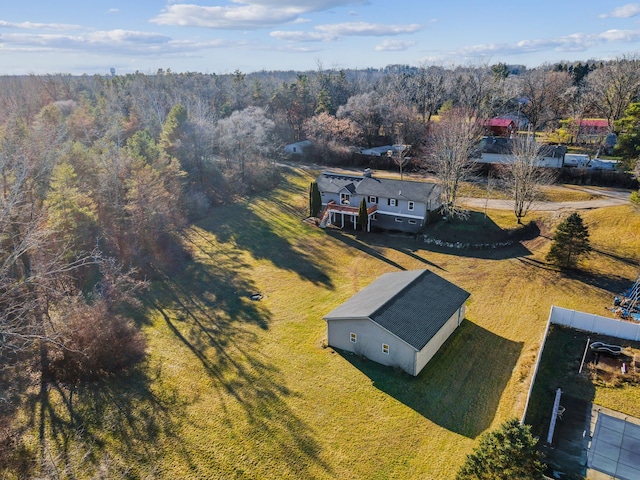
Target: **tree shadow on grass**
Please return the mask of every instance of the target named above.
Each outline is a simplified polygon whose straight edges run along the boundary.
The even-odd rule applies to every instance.
[[[475,258],[500,260],[531,255],[531,252],[520,242],[534,239],[540,235],[540,228],[533,222],[515,229],[507,230],[500,227],[492,220],[479,212],[470,212],[469,218],[437,222],[426,226],[418,237],[418,244],[424,249],[435,252]]]
[[[163,453],[156,443],[159,437],[173,439],[172,443],[179,445],[177,428],[170,411],[183,407],[176,392],[165,388],[159,397],[151,389],[152,379],[142,370],[137,370],[108,379],[76,386],[51,382],[28,400],[33,418],[37,418],[41,428],[40,449],[41,474],[58,477],[62,471],[71,478],[79,476],[105,476],[109,478],[141,478],[154,476],[154,467]],[[190,453],[182,451],[187,459]]]
[[[266,210],[260,210],[257,206],[253,209],[241,204],[234,204],[213,212],[207,219],[199,223],[200,227],[216,236],[219,242],[226,243],[234,243],[240,250],[248,252],[256,259],[266,259],[273,263],[277,268],[297,273],[302,279],[331,288],[332,284],[331,278],[325,273],[321,259],[304,250],[303,246],[297,246],[300,233],[285,222],[279,223],[275,220],[267,218],[271,213]]]
[[[196,358],[211,381],[210,393],[219,410],[216,414],[219,421],[230,429],[237,423],[250,425],[248,432],[235,432],[254,446],[246,453],[253,460],[247,460],[248,464],[267,458],[294,476],[312,478],[310,470],[319,468],[330,474],[332,468],[320,458],[321,448],[315,439],[309,426],[290,408],[286,399],[298,395],[287,386],[282,373],[259,348],[260,339],[255,327],[268,330],[271,314],[261,301],[251,301],[247,293],[253,291],[253,283],[240,271],[230,269],[234,258],[221,258],[228,252],[208,251],[212,264],[196,263],[188,268],[180,278],[157,285],[154,298],[149,298],[149,307],[159,313],[174,336]],[[201,425],[194,424],[193,429],[201,429]]]
[[[359,249],[388,263],[394,264],[375,249],[382,248],[387,248],[395,250],[423,264],[427,269],[428,267],[445,270],[437,264],[416,253],[422,248],[421,237],[412,234],[408,234],[385,232],[354,232],[352,246]],[[351,237],[347,234],[342,232],[338,233],[336,232],[334,236],[340,235],[343,242],[348,243],[346,240]]]
[[[633,279],[626,278],[621,276],[612,274],[608,275],[591,272],[586,272],[578,270],[570,270],[562,272],[566,278],[579,281],[584,284],[591,285],[602,290],[608,291],[612,293],[612,295],[617,295],[628,290],[633,284]],[[613,304],[613,296],[611,299]]]
[[[339,230],[332,230],[326,230],[330,236],[350,247],[362,252],[399,270],[406,270],[406,268],[385,256],[381,249],[385,247],[384,242],[376,241],[377,244],[373,246],[371,240],[373,240],[375,234],[367,234],[355,235],[346,233]]]
[[[490,426],[494,418],[503,392],[510,378],[524,344],[505,339],[465,319],[459,327],[416,378],[346,352],[340,352],[344,358],[369,377],[377,388],[444,428],[470,438],[475,438]]]

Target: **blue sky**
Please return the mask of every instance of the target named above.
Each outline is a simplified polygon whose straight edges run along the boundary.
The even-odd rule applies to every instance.
[[[460,65],[505,62],[533,67],[548,62],[614,58],[640,52],[640,3],[584,0],[539,0],[535,2],[485,2],[466,0],[196,0],[191,3],[169,0],[10,0],[0,10],[0,74],[42,74],[47,73],[106,74],[112,66],[119,73],[152,73],[161,68],[181,72],[230,73],[237,69],[246,72],[262,70],[312,70],[321,65],[325,68],[354,68],[383,67],[389,64],[419,64]]]

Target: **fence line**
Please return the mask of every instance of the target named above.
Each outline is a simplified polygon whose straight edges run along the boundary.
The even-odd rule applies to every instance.
[[[624,321],[555,306],[552,306],[550,312],[548,320],[538,354],[527,396],[521,423],[524,423],[530,399],[549,330],[551,324],[556,324],[594,333],[611,336],[623,339],[638,341],[640,340],[640,323]]]
[[[577,329],[595,333],[624,339],[637,341],[640,340],[640,323],[625,321],[577,311],[555,306],[552,306],[549,321],[551,323],[562,325]]]

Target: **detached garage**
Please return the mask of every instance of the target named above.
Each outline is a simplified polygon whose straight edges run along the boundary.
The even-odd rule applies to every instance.
[[[465,315],[465,302],[471,294],[426,269],[388,273],[383,275],[325,316],[328,328],[328,344],[332,347],[360,355],[384,365],[399,367],[415,377],[419,373],[463,320]]]

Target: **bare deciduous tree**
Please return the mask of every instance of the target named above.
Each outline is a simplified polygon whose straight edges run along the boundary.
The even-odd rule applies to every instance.
[[[458,204],[458,192],[461,182],[470,177],[475,168],[474,163],[470,161],[470,157],[478,141],[481,128],[481,124],[476,117],[467,110],[455,109],[445,115],[438,123],[433,125],[429,142],[429,158],[427,166],[435,173],[442,192],[443,215],[457,217],[465,216],[465,212]]]
[[[501,166],[500,174],[513,203],[513,210],[519,224],[521,220],[531,209],[535,201],[539,198],[542,186],[551,184],[555,178],[555,173],[550,169],[541,167],[540,162],[546,147],[539,145],[531,135],[512,138],[512,161]]]
[[[634,56],[624,56],[590,73],[586,80],[586,93],[595,112],[608,120],[610,127],[614,121],[622,117],[626,108],[640,90],[640,61]]]

